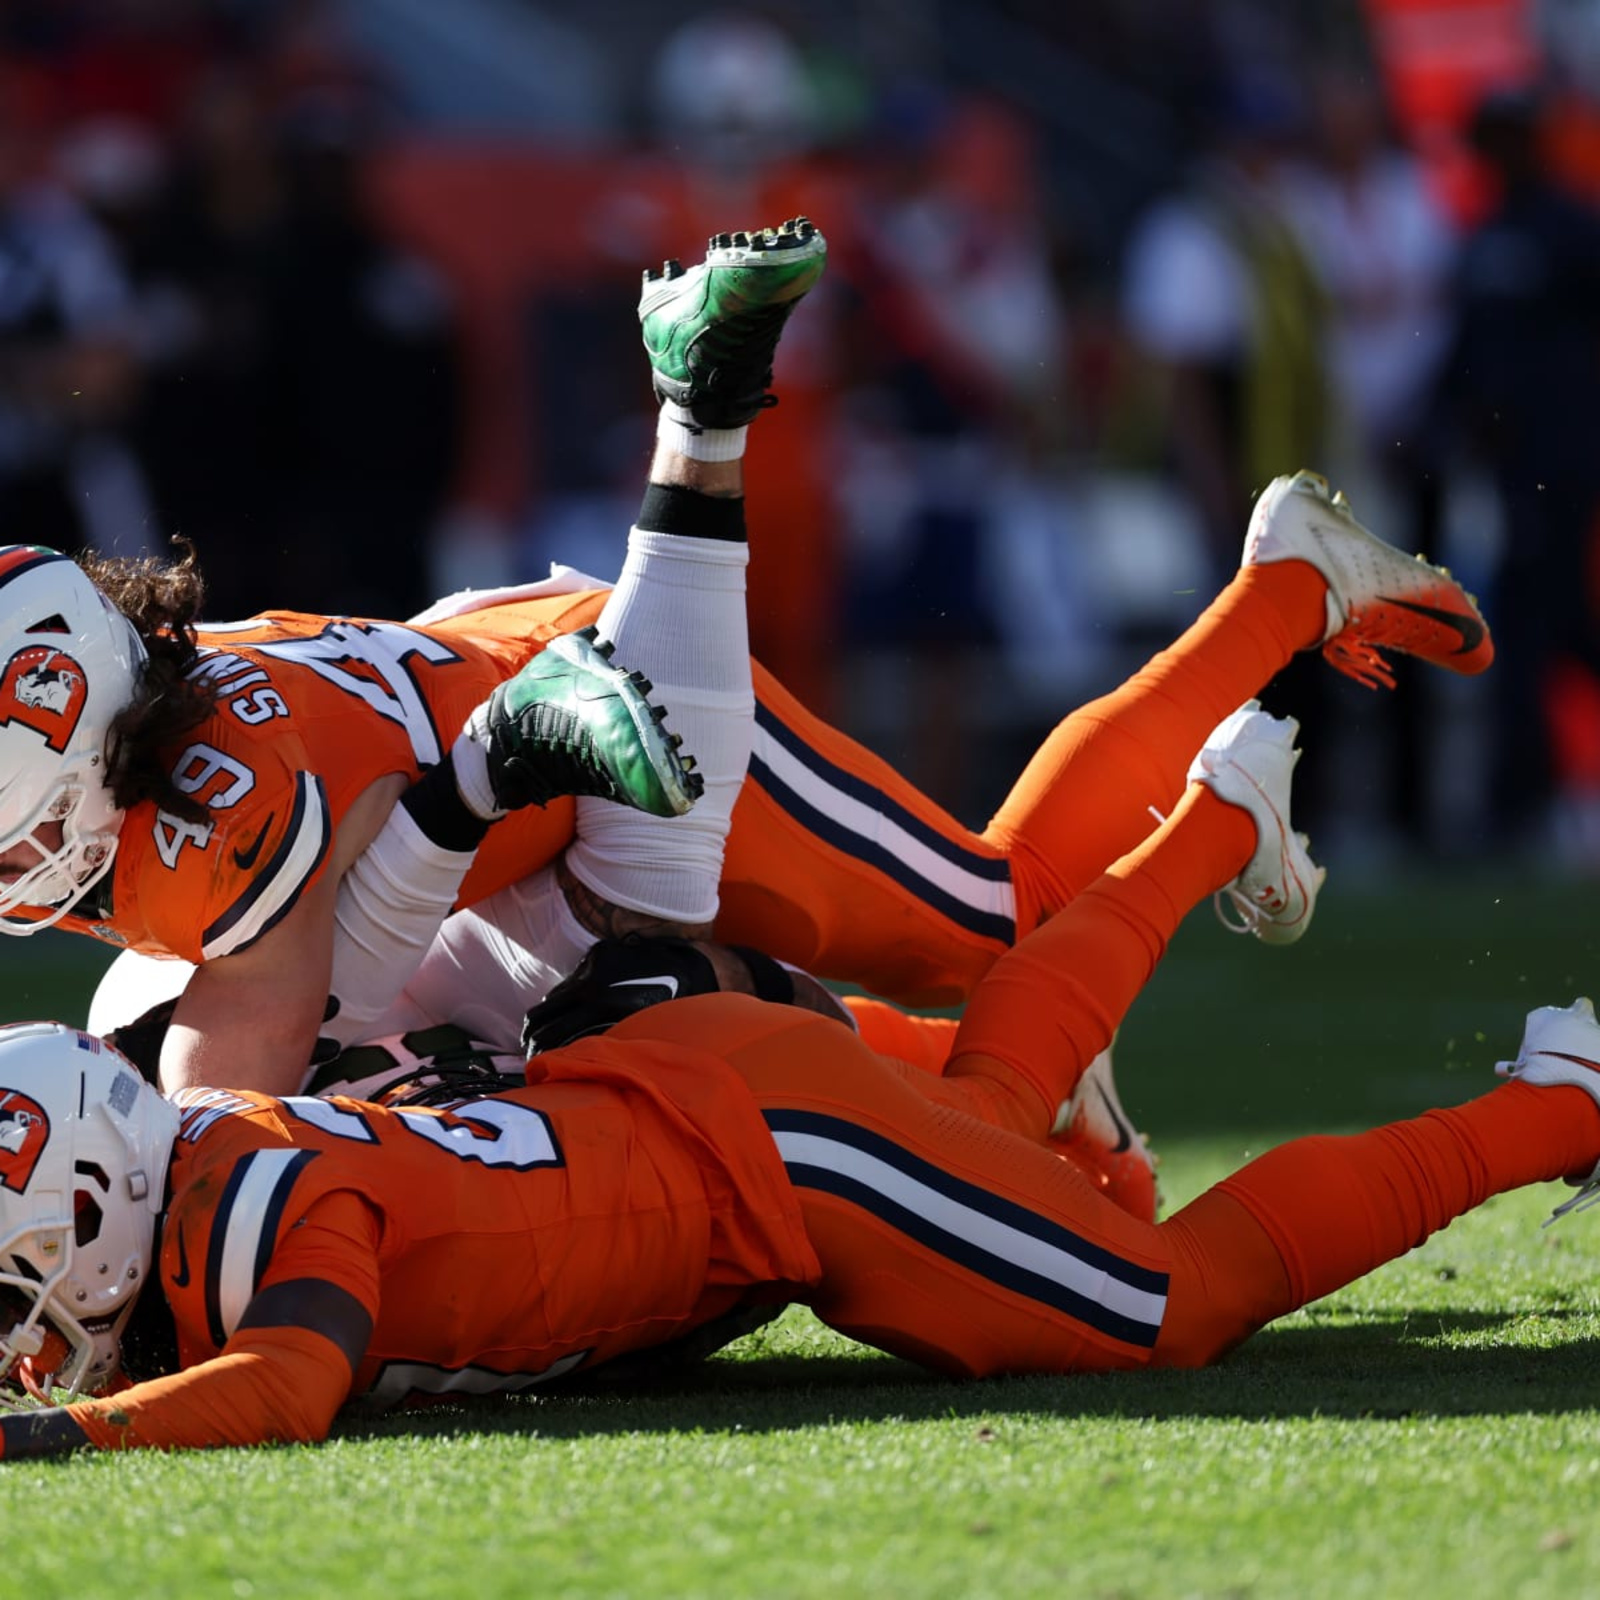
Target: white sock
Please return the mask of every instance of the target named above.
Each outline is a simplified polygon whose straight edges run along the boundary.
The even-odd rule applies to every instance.
[[[346,1045],[364,1038],[371,1022],[383,1013],[414,972],[452,908],[474,855],[446,849],[430,840],[403,806],[396,805],[381,829],[340,881],[335,908],[336,931],[331,991],[340,1003],[337,1016],[322,1025],[321,1033]]]
[[[633,529],[622,573],[596,624],[601,637],[616,643],[616,661],[652,680],[654,701],[667,707],[666,730],[679,734],[705,782],[705,793],[686,816],[662,820],[604,800],[578,799],[577,837],[566,858],[576,877],[595,893],[619,905],[675,921],[704,922],[714,918],[727,829],[748,762],[755,724],[745,599],[746,544]]]
[[[595,939],[571,914],[553,867],[546,867],[448,918],[407,987],[406,1000],[427,1023],[456,1022],[474,1037],[502,1049],[518,1049],[523,1014],[579,963]]]
[[[486,746],[472,733],[472,722],[484,708],[480,706],[474,712],[452,746],[451,756],[457,791],[466,807],[483,821],[492,822],[507,814],[496,805],[488,772]]]
[[[711,463],[739,460],[745,454],[747,426],[728,429],[705,428],[695,422],[689,409],[667,400],[662,404],[658,413],[657,440],[669,449],[694,460]]]

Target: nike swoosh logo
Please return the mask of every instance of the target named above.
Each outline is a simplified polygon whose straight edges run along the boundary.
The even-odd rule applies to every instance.
[[[1096,1082],[1094,1086],[1101,1099],[1109,1117],[1118,1129],[1119,1141],[1112,1149],[1112,1153],[1122,1153],[1132,1147],[1132,1130],[1117,1114],[1108,1094],[1100,1084]]]
[[[190,1284],[190,1269],[183,1228],[181,1222],[178,1224],[177,1237],[178,1267],[171,1280],[172,1287],[182,1289]]]
[[[1476,618],[1417,602],[1382,595],[1385,603],[1433,621],[1457,634],[1462,642],[1453,654],[1468,654],[1478,648],[1486,637],[1486,628]]]
[[[676,997],[679,989],[679,983],[676,977],[668,975],[653,976],[613,981],[612,987],[644,986],[665,987],[668,991],[669,998]]]
[[[1555,1059],[1564,1060],[1600,1074],[1600,1062],[1565,1052],[1555,1051],[1540,1051],[1536,1053]]]
[[[253,841],[246,847],[234,847],[233,858],[236,865],[241,871],[249,871],[254,865],[260,853],[268,831],[276,813],[269,813],[268,817]]]

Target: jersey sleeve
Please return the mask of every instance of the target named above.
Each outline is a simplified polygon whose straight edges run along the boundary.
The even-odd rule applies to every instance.
[[[350,1393],[361,1350],[352,1350],[338,1323],[284,1313],[292,1304],[318,1305],[318,1290],[364,1315],[367,1330],[377,1309],[379,1224],[371,1208],[353,1192],[337,1190],[316,1197],[302,1214],[274,1207],[274,1193],[245,1169],[219,1200],[205,1250],[178,1250],[174,1273],[164,1270],[161,1281],[182,1327],[229,1328],[220,1352],[181,1371],[65,1408],[90,1444],[103,1448],[189,1448],[322,1439]],[[277,1235],[264,1267],[260,1261],[262,1243]],[[256,1286],[245,1299],[239,1273]]]
[[[82,1430],[87,1442],[103,1449],[209,1447],[323,1439],[350,1389],[350,1369],[336,1343],[301,1327],[253,1329],[234,1338],[221,1355],[180,1373],[137,1384],[113,1396],[73,1404],[64,1409]]]
[[[177,767],[182,782],[210,807],[210,821],[198,825],[141,807],[137,832],[122,845],[136,852],[129,876],[118,875],[117,894],[131,893],[134,912],[148,939],[161,949],[197,964],[245,950],[286,916],[321,874],[330,853],[334,822],[326,784],[310,767],[293,737],[223,747],[200,743],[190,746]]]

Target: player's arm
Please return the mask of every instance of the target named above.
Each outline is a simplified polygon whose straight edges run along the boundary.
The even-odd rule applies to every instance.
[[[0,1416],[0,1453],[6,1460],[61,1455],[80,1448],[192,1448],[322,1440],[349,1392],[353,1374],[371,1331],[371,1317],[358,1299],[334,1283],[309,1278],[281,1284],[256,1296],[240,1329],[220,1355],[183,1372],[140,1383],[111,1396],[38,1411]]]
[[[377,1223],[369,1207],[355,1195],[337,1194],[321,1198],[295,1227],[284,1234],[264,1281],[219,1355],[186,1370],[139,1383],[112,1395],[55,1408],[0,1417],[0,1454],[7,1459],[61,1455],[80,1448],[185,1448],[321,1440],[344,1402],[371,1335],[377,1298]]]
[[[255,1296],[241,1325],[220,1355],[185,1371],[139,1384],[114,1396],[79,1403],[63,1408],[84,1431],[87,1442],[101,1449],[181,1448],[321,1441],[349,1393],[354,1373],[371,1332],[371,1318],[359,1300],[337,1284],[315,1278],[281,1283]]]
[[[161,1048],[160,1079],[165,1092],[196,1085],[217,1085],[281,1095],[297,1093],[308,1071],[330,992],[336,902],[342,876],[378,831],[408,780],[391,774],[367,787],[340,823],[325,869],[282,920],[242,951],[207,961],[196,969],[178,1002]]]

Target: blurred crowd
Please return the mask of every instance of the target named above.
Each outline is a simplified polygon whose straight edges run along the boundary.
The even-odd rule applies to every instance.
[[[1328,857],[1353,862],[1520,851],[1571,868],[1600,870],[1600,649],[1594,536],[1600,499],[1600,114],[1588,83],[1599,28],[1541,37],[1530,5],[1500,7],[1497,39],[1441,98],[1396,57],[1384,22],[1447,0],[1306,7],[1147,0],[1142,4],[614,8],[492,0],[0,0],[0,506],[5,538],[134,554],[193,541],[220,619],[270,605],[403,617],[449,588],[541,576],[553,559],[605,576],[619,561],[654,425],[631,309],[638,267],[671,254],[692,262],[708,232],[809,212],[830,235],[830,272],[779,352],[779,406],[751,431],[752,613],[756,648],[798,691],[975,821],[996,801],[1026,750],[1065,708],[1106,688],[1189,620],[1234,568],[1253,497],[1278,472],[1324,471],[1384,538],[1447,562],[1478,592],[1501,652],[1481,683],[1404,674],[1392,697],[1348,685],[1310,656],[1273,686],[1267,704],[1305,723],[1302,822]]]

